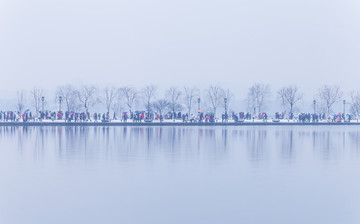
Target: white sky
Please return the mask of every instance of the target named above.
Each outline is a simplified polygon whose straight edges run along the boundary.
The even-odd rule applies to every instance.
[[[205,88],[211,84],[219,84],[232,90],[239,101],[243,98],[251,84],[255,82],[263,82],[271,85],[274,99],[278,89],[284,85],[297,84],[305,94],[305,100],[311,100],[318,87],[324,84],[339,84],[348,97],[350,90],[360,89],[360,0],[300,0],[296,1],[282,0],[224,0],[220,1],[206,0],[96,0],[0,0],[0,104],[8,104],[7,99],[16,98],[16,89],[30,89],[34,86],[45,87],[50,93],[57,85],[69,83],[124,86],[129,85],[141,87],[147,84],[155,84],[164,89],[169,86],[180,86],[187,85]],[[303,102],[306,106],[312,102]]]

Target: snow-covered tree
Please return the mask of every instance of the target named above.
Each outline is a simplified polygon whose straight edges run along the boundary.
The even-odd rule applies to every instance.
[[[331,86],[325,85],[318,90],[318,97],[320,100],[322,105],[324,105],[326,109],[326,111],[328,115],[331,113],[333,105],[340,100],[343,94],[341,91],[339,86]]]
[[[32,104],[35,110],[36,114],[38,114],[41,109],[42,103],[42,98],[44,95],[44,90],[36,87],[35,87],[31,90],[30,94],[31,93],[32,100]]]
[[[283,107],[287,109],[288,108],[290,113],[293,113],[294,106],[302,99],[303,95],[304,94],[300,93],[298,88],[296,87],[298,86],[293,86],[289,85],[291,86],[281,88],[278,92],[278,94],[280,97],[281,98]]]
[[[222,97],[223,91],[221,87],[216,85],[216,86],[211,85],[206,91],[206,96],[209,103],[211,107],[212,111],[216,117],[216,111],[218,106],[220,105]]]
[[[96,93],[97,89],[93,86],[89,86],[85,85],[80,88],[80,89],[76,91],[78,99],[83,107],[85,112],[88,113],[89,109],[95,105],[98,101],[98,99],[96,97]]]
[[[142,91],[142,96],[145,102],[145,105],[148,112],[151,111],[152,102],[154,99],[156,92],[156,86],[152,85],[148,85],[150,86],[146,86]]]
[[[136,99],[138,98],[139,94],[139,93],[135,88],[131,87],[123,87],[119,89],[121,97],[123,97],[125,100],[125,104],[128,106],[130,114],[132,111],[132,107]]]
[[[114,102],[118,95],[118,93],[115,87],[107,87],[103,89],[102,94],[100,98],[101,103],[105,106],[107,112],[110,112],[110,110],[112,106],[113,102]]]
[[[195,88],[192,88],[184,87],[184,103],[188,111],[189,116],[190,114],[194,104],[196,103],[197,99],[199,96],[199,89]]]
[[[167,92],[167,97],[169,100],[169,108],[172,112],[172,114],[176,113],[177,111],[182,110],[182,106],[179,104],[180,98],[180,97],[182,93],[181,91],[174,87],[171,87]]]
[[[270,87],[271,86],[260,83],[255,83],[254,85],[249,88],[248,97],[247,97],[249,108],[253,109],[254,116],[256,113],[256,109],[258,113],[261,113],[270,96]]]
[[[165,99],[160,99],[156,101],[152,105],[154,109],[159,115],[163,115],[166,109],[168,109],[169,105],[170,105],[169,101],[168,101]]]
[[[23,90],[18,90],[17,93],[17,104],[16,106],[17,110],[21,115],[25,107],[25,100],[26,102],[25,91]]]
[[[67,107],[67,111],[76,111],[78,110],[80,106],[79,104],[77,91],[73,86],[68,84],[68,85],[59,86],[56,93],[57,95],[62,97],[63,101],[65,101],[66,107]]]
[[[351,105],[351,109],[354,114],[358,117],[360,114],[360,93],[358,92],[353,91],[351,94],[351,101],[352,99]]]

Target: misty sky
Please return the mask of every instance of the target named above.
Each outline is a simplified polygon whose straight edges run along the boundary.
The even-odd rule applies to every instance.
[[[178,86],[189,85],[204,88],[211,84],[218,84],[231,89],[239,101],[243,98],[251,84],[255,82],[263,82],[271,85],[274,99],[279,87],[290,84],[297,84],[305,94],[305,99],[311,100],[318,87],[324,84],[339,84],[348,97],[349,91],[360,88],[359,84],[360,64],[360,0],[303,0],[299,1],[279,0],[256,0],[252,1],[232,0],[215,1],[211,0],[183,0],[179,1],[159,0],[133,0],[129,1],[113,0],[0,0],[0,99],[15,98],[17,89],[30,89],[34,86],[44,87],[50,90],[61,84],[72,83],[79,85],[84,83],[101,85],[130,85],[141,87],[147,84],[155,84],[164,89],[168,86]]]

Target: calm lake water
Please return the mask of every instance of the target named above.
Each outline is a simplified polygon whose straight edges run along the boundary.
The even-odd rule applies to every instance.
[[[0,127],[0,223],[8,224],[19,223],[53,224],[58,223],[152,223],[156,224],[169,223],[315,223],[360,223],[360,127],[352,126],[278,126],[269,127],[264,127]]]

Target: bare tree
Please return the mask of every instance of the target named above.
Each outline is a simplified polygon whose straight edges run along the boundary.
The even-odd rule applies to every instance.
[[[163,115],[164,111],[169,107],[170,103],[165,99],[161,99],[156,101],[152,105],[154,109],[159,115]]]
[[[131,87],[122,87],[124,88],[120,88],[120,93],[122,97],[124,97],[126,105],[127,105],[131,114],[132,111],[132,107],[136,99],[138,98],[139,94],[139,93],[135,88]]]
[[[116,98],[112,104],[111,108],[116,116],[121,119],[121,112],[124,111],[124,107],[120,99],[118,97],[117,100]]]
[[[360,113],[360,93],[358,92],[353,91],[351,94],[351,100],[352,98],[351,107],[352,112],[357,116],[355,117],[359,117]]]
[[[85,86],[87,85],[83,86],[82,85],[81,89],[76,91],[78,99],[83,107],[85,112],[88,113],[89,109],[95,105],[98,101],[96,98],[96,93],[97,89],[93,86]]]
[[[152,85],[148,85],[150,86],[146,86],[142,91],[142,97],[143,97],[145,101],[145,105],[148,112],[151,111],[152,101],[155,96],[156,92],[156,87]]]
[[[33,107],[34,107],[36,114],[39,114],[39,112],[41,108],[42,100],[43,95],[44,97],[44,90],[39,88],[36,88],[36,87],[32,89],[31,94]]]
[[[190,116],[192,108],[194,103],[196,103],[196,99],[199,95],[199,89],[195,88],[192,88],[184,87],[184,103],[186,107],[188,110],[188,115]]]
[[[78,110],[80,106],[79,105],[77,96],[78,96],[77,92],[73,86],[71,85],[62,85],[64,86],[59,86],[56,93],[57,95],[62,97],[62,98],[65,102],[66,103],[67,111],[74,111]]]
[[[17,103],[16,108],[17,106],[17,112],[18,110],[19,114],[23,114],[22,113],[25,107],[25,91],[23,90],[18,90],[17,93]]]
[[[169,108],[172,112],[172,115],[175,119],[174,115],[176,112],[182,109],[182,107],[179,103],[180,97],[182,93],[181,92],[181,91],[174,87],[171,87],[167,92],[167,96],[169,100]]]
[[[341,98],[343,94],[340,90],[340,87],[338,86],[329,86],[325,85],[319,89],[318,96],[322,104],[326,107],[327,113],[329,115],[331,111],[331,109],[334,103],[338,102]]]
[[[107,112],[110,112],[111,107],[118,94],[117,93],[116,89],[113,87],[106,87],[103,91],[101,99],[101,101],[106,108]]]
[[[220,103],[222,96],[223,91],[221,87],[217,86],[213,86],[211,85],[206,91],[206,96],[208,101],[209,101],[212,111],[216,117],[216,110]]]
[[[222,89],[222,94],[221,92],[222,98],[225,100],[221,102],[223,102],[223,106],[225,110],[226,113],[228,112],[226,110],[228,110],[230,103],[234,95],[233,94],[230,90],[231,89]],[[226,100],[226,104],[225,102]]]
[[[281,88],[278,92],[278,94],[280,97],[282,101],[282,106],[283,104],[284,108],[288,108],[290,109],[290,113],[293,113],[293,111],[295,104],[301,100],[303,96],[303,94],[299,92],[299,89],[295,86],[293,86],[289,85],[291,86]]]
[[[249,88],[248,97],[248,103],[249,107],[253,109],[254,116],[256,113],[256,109],[260,115],[261,111],[261,110],[265,105],[270,95],[270,87],[271,86],[260,83],[256,83],[251,87]]]

